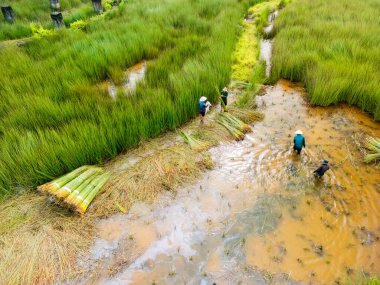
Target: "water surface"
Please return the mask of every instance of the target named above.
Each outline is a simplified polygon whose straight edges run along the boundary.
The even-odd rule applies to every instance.
[[[299,86],[286,81],[280,81],[275,86],[267,88],[265,94],[257,98],[259,107],[265,114],[265,119],[255,125],[244,141],[227,143],[210,150],[217,166],[194,184],[179,190],[175,196],[169,193],[164,194],[152,205],[137,202],[128,215],[121,214],[99,222],[99,236],[92,250],[93,260],[101,260],[100,273],[90,281],[100,284],[214,284],[271,284],[275,283],[300,284],[330,284],[342,282],[361,271],[373,275],[380,274],[380,174],[374,166],[363,164],[358,144],[362,138],[368,135],[380,137],[379,125],[357,109],[342,105],[337,107],[315,108],[308,106],[303,89]],[[292,140],[296,129],[303,129],[306,139],[307,147],[299,157],[292,151]],[[333,168],[321,179],[315,179],[311,173],[320,163],[322,159],[329,159]]]

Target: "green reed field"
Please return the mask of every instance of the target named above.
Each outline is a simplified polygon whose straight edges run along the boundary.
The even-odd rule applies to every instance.
[[[50,15],[50,0],[0,0],[0,6],[9,5],[13,8],[16,20],[12,23],[7,22],[1,13],[0,18],[0,40],[9,40],[33,36],[33,26],[53,29],[53,24]],[[60,0],[60,6],[65,24],[68,26],[75,21],[88,18],[96,14],[93,9],[91,0]]]
[[[380,120],[380,38],[379,34],[380,20],[380,0],[312,0],[293,0],[280,15],[275,23],[274,33],[276,34],[274,46],[272,79],[286,78],[291,80],[303,82],[306,86],[312,104],[324,106],[341,102],[345,102],[355,105],[372,114],[376,120]]]
[[[229,82],[231,65],[231,55],[235,45],[240,23],[248,6],[261,1],[217,0],[148,0],[144,1],[131,1],[101,16],[93,17],[84,29],[61,29],[52,35],[28,42],[23,47],[9,46],[0,50],[0,196],[4,197],[20,188],[32,187],[65,173],[84,164],[100,163],[148,138],[156,136],[166,130],[172,130],[197,114],[197,103],[200,96],[207,96],[211,102],[217,99],[216,89]],[[142,60],[150,60],[145,81],[138,85],[135,97],[120,96],[115,101],[98,89],[95,85],[105,79],[115,77],[128,67]]]

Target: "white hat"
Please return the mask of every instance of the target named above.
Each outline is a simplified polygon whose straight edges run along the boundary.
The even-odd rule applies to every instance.
[[[294,133],[297,134],[303,135],[302,134],[304,133],[300,130],[298,130]]]
[[[227,87],[225,87],[224,86],[223,91],[227,91]]]
[[[202,96],[199,101],[202,102],[206,101],[207,99],[207,97],[203,96]]]

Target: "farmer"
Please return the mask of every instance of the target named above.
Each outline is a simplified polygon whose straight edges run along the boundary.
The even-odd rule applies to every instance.
[[[297,154],[300,154],[303,147],[306,147],[305,139],[301,130],[298,130],[295,132],[296,136],[294,138],[294,144],[293,148],[296,152],[297,150]]]
[[[204,119],[206,112],[206,102],[207,98],[204,96],[202,96],[199,101],[199,112],[201,116],[200,119],[200,124],[203,125],[204,123]]]
[[[324,159],[322,162],[322,164],[318,169],[313,172],[315,177],[322,177],[325,173],[326,171],[330,169],[329,162],[328,160]]]
[[[227,105],[227,98],[229,94],[228,95],[228,91],[227,87],[226,88],[225,86],[221,92],[222,104],[222,109],[225,110],[225,108]]]
[[[330,165],[329,167],[328,162],[327,160],[323,160],[323,162],[321,166],[313,172],[315,177],[322,177],[326,171],[330,169]]]

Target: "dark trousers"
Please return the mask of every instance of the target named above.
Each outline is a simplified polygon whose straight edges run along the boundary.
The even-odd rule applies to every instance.
[[[302,149],[303,148],[299,148],[295,146],[293,148],[296,152],[297,150],[297,154],[300,154]]]
[[[222,99],[225,106],[227,106],[227,97],[223,96],[221,96]]]

